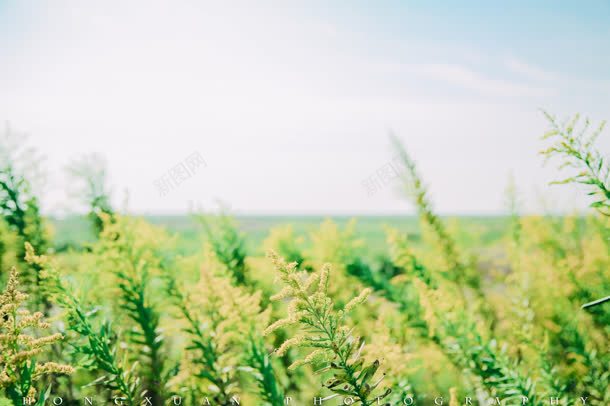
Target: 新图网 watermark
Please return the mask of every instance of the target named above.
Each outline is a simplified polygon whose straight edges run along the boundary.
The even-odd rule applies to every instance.
[[[156,180],[153,183],[161,197],[165,196],[172,190],[176,189],[181,184],[190,178],[202,167],[207,167],[207,163],[203,157],[199,152],[194,152],[184,159],[168,170]]]
[[[401,178],[402,174],[406,173],[406,168],[400,156],[396,156],[392,159],[376,169],[371,175],[361,182],[366,191],[368,196],[372,196],[392,182]]]

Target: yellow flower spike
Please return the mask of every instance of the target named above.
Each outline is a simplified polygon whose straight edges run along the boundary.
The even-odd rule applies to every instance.
[[[303,285],[303,291],[305,292],[309,292],[310,290],[318,281],[320,277],[317,273],[314,273],[310,275],[310,276]]]
[[[327,286],[330,267],[326,264],[319,273],[314,273],[307,276],[298,275],[294,266],[285,262],[273,252],[269,252],[268,256],[275,266],[281,280],[295,292],[288,305],[288,317],[275,322],[264,331],[268,334],[289,324],[297,324],[300,328],[300,334],[285,341],[276,351],[276,355],[284,355],[289,348],[297,346],[313,349],[303,358],[295,360],[289,368],[291,370],[306,364],[326,364],[342,370],[341,379],[345,380],[340,387],[338,385],[328,386],[329,390],[350,396],[364,405],[371,405],[375,395],[371,393],[374,386],[375,372],[369,374],[363,371],[375,371],[361,361],[361,341],[352,335],[351,329],[345,322],[345,316],[352,310],[367,299],[371,291],[366,288],[345,306],[343,310],[335,311],[332,298],[327,294]]]
[[[453,388],[450,388],[450,399],[449,406],[459,406],[459,403],[457,395],[457,390],[455,387],[451,387]]]
[[[29,242],[25,242],[25,249],[26,253],[25,257],[25,261],[31,264],[35,264],[40,266],[44,266],[47,261],[47,257],[43,255],[37,255],[33,247]]]
[[[45,363],[36,365],[35,375],[39,376],[41,375],[54,373],[66,375],[72,374],[76,370],[72,367],[67,365],[60,364],[53,362],[47,362]]]
[[[279,329],[294,323],[294,321],[286,318],[287,319],[282,319],[278,320],[269,326],[264,330],[263,335],[266,336]]]
[[[318,287],[318,293],[322,293],[326,292],[328,288],[328,284],[330,269],[330,264],[326,263],[325,263],[322,268],[320,275],[320,277]]]
[[[297,347],[305,341],[304,337],[299,335],[289,339],[284,342],[275,352],[277,356],[283,356],[290,348]]]
[[[272,301],[280,301],[287,298],[294,296],[296,293],[293,288],[289,287],[285,287],[283,290],[276,294],[271,296],[270,299]]]
[[[371,292],[371,288],[366,288],[355,298],[354,298],[347,303],[344,309],[344,313],[350,313],[352,309],[359,305],[366,301],[369,296]]]
[[[26,332],[49,329],[50,325],[43,318],[43,313],[37,312],[32,314],[26,309],[20,308],[27,296],[18,290],[19,281],[16,269],[12,267],[5,291],[0,296],[0,346],[1,362],[3,369],[0,373],[0,386],[8,392],[18,393],[23,396],[36,393],[34,386],[35,382],[50,374],[71,374],[74,370],[71,366],[55,363],[37,364],[33,365],[35,373],[30,377],[22,374],[31,364],[35,363],[34,359],[44,353],[47,347],[63,339],[63,334],[57,333],[40,337],[36,337]],[[40,258],[35,256],[31,245],[27,244],[26,248],[30,260],[35,260],[44,263]]]

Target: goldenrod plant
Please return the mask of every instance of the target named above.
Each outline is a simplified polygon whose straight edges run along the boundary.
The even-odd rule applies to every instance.
[[[129,364],[125,350],[120,348],[120,339],[111,322],[106,319],[98,323],[95,316],[98,312],[95,307],[87,309],[75,294],[73,289],[64,280],[57,268],[47,256],[36,254],[32,246],[28,244],[26,248],[28,261],[41,267],[45,290],[53,302],[58,305],[68,313],[68,328],[75,333],[73,346],[77,354],[81,356],[80,365],[84,369],[94,372],[97,376],[88,384],[93,385],[101,385],[110,391],[113,399],[123,400],[130,404],[142,400],[146,390],[142,388],[139,374],[139,366],[137,362]]]
[[[441,218],[433,211],[431,202],[429,198],[427,189],[418,170],[414,160],[410,157],[400,140],[392,134],[390,138],[398,155],[400,167],[399,175],[403,183],[408,196],[412,199],[420,217],[423,223],[429,227],[435,235],[442,252],[448,271],[448,277],[454,280],[473,283],[479,283],[476,279],[469,278],[466,272],[466,267],[456,246],[455,240],[449,234]]]
[[[285,401],[285,396],[276,376],[271,359],[267,351],[263,338],[252,334],[248,338],[248,347],[246,359],[246,363],[252,370],[258,389],[262,401],[269,405],[282,405]]]
[[[260,307],[261,291],[251,294],[245,291],[242,287],[233,285],[231,274],[212,250],[207,249],[205,262],[202,267],[198,284],[191,289],[187,289],[179,284],[170,272],[165,272],[166,290],[186,322],[184,330],[190,337],[180,371],[172,381],[176,393],[185,393],[190,398],[201,396],[216,404],[228,405],[240,398],[240,372],[252,371],[257,382],[260,398],[265,402],[274,405],[282,395],[263,343],[257,335],[268,322],[269,312]],[[197,379],[208,383],[203,387],[197,384]],[[203,295],[196,294],[205,290],[207,294]]]
[[[347,317],[354,308],[364,302],[370,293],[369,289],[364,290],[339,310],[334,309],[332,298],[327,295],[330,268],[326,264],[319,273],[312,273],[306,276],[297,271],[297,264],[287,262],[271,251],[268,255],[285,287],[270,299],[275,301],[289,299],[290,303],[287,317],[276,321],[265,330],[266,336],[278,329],[293,325],[299,326],[300,332],[283,343],[276,351],[276,355],[282,355],[291,348],[311,348],[311,352],[291,365],[291,369],[304,365],[311,364],[317,367],[323,366],[320,371],[329,371],[333,373],[324,386],[335,394],[325,399],[341,395],[350,397],[363,405],[371,405],[388,396],[392,390],[388,388],[375,391],[382,382],[383,376],[379,377],[378,371],[380,366],[379,359],[366,365],[362,356],[363,340],[352,334],[353,330],[347,322]]]
[[[18,253],[20,250],[20,239],[15,230],[10,227],[3,218],[0,217],[0,269],[9,269],[19,261],[18,257]]]
[[[249,278],[246,260],[247,255],[245,238],[243,233],[239,231],[233,219],[223,212],[216,215],[198,215],[197,218],[202,226],[208,242],[212,247],[217,257],[227,268],[231,273],[237,284],[245,284]]]
[[[602,121],[599,126],[591,128],[591,123],[589,119],[582,121],[580,115],[576,114],[571,120],[561,123],[551,114],[544,112],[551,128],[543,135],[543,140],[550,140],[551,145],[540,153],[548,159],[555,158],[562,160],[560,168],[571,168],[575,173],[568,177],[552,183],[558,184],[575,183],[589,186],[589,194],[595,200],[589,205],[598,211],[602,216],[610,217],[610,165],[607,158],[597,149],[595,144],[598,138],[605,128],[606,122]],[[599,305],[610,300],[610,295],[603,298],[584,304],[583,309]]]
[[[401,271],[401,275],[404,275],[410,282],[416,277],[429,285],[433,285],[435,276],[417,257],[413,251],[406,235],[398,230],[393,228],[386,228],[386,241],[389,248],[392,261]]]
[[[575,183],[586,185],[590,188],[589,195],[595,199],[590,205],[603,215],[610,216],[610,166],[607,160],[596,147],[595,143],[604,130],[606,122],[602,122],[596,127],[591,128],[591,123],[589,119],[582,121],[580,115],[576,114],[573,118],[561,124],[551,113],[543,112],[549,123],[551,128],[543,135],[543,139],[550,141],[551,145],[540,153],[548,159],[554,158],[561,159],[560,169],[569,168],[576,172],[568,177],[558,181],[552,182],[558,184]]]
[[[416,364],[416,358],[413,352],[413,347],[409,346],[410,342],[404,342],[401,336],[390,328],[392,313],[390,308],[383,306],[381,310],[379,317],[374,323],[374,332],[371,334],[370,341],[373,345],[366,345],[363,349],[362,354],[366,361],[364,362],[373,362],[380,359],[384,370],[384,379],[385,385],[391,389],[391,393],[383,400],[387,403],[394,404],[399,404],[409,397],[416,399],[418,397],[414,387],[411,381],[411,376],[414,375],[417,369],[414,365]],[[404,324],[399,321],[399,328],[404,328]]]
[[[360,287],[360,283],[380,292],[391,293],[390,290],[384,291],[388,288],[387,275],[381,274],[378,269],[372,267],[369,261],[363,258],[362,254],[365,242],[356,232],[356,219],[351,219],[343,228],[330,219],[325,219],[318,228],[310,232],[311,246],[306,252],[307,262],[319,267],[327,263],[339,271],[334,273],[334,283],[329,285],[329,293],[339,305],[347,303]]]
[[[44,405],[51,389],[41,390],[36,385],[44,381],[47,376],[55,374],[66,375],[72,374],[75,370],[72,366],[50,361],[42,362],[37,360],[49,357],[50,346],[65,338],[59,333],[39,336],[40,332],[50,329],[50,324],[45,321],[41,312],[31,313],[23,306],[29,296],[18,290],[19,281],[17,269],[12,268],[5,289],[0,296],[0,386],[3,390],[6,397],[10,399],[14,406],[29,404]]]
[[[159,308],[160,303],[151,299],[151,289],[152,273],[158,271],[161,259],[158,254],[159,245],[169,240],[161,230],[156,230],[150,225],[141,221],[109,214],[99,213],[103,223],[98,243],[94,245],[94,253],[100,260],[101,265],[115,275],[120,299],[120,308],[133,324],[126,334],[134,347],[139,349],[138,360],[142,362],[141,372],[148,395],[157,404],[165,398],[164,384],[167,380],[167,356],[164,346],[164,336],[160,324],[161,312]]]
[[[288,261],[303,264],[305,260],[304,249],[304,237],[295,235],[294,229],[291,224],[286,225],[275,227],[270,230],[268,237],[264,240],[263,245],[264,251],[274,250]]]
[[[448,231],[443,221],[434,211],[425,185],[414,161],[410,156],[400,141],[395,135],[391,134],[390,138],[397,155],[398,174],[402,182],[407,195],[412,201],[417,210],[423,226],[431,232],[440,251],[445,265],[444,276],[449,279],[460,283],[464,288],[471,287],[483,301],[486,297],[481,286],[481,279],[476,267],[464,259],[453,236]],[[492,314],[487,314],[490,319]]]
[[[395,230],[390,230],[389,235],[395,261],[404,269],[406,279],[412,283],[420,303],[419,307],[428,335],[457,367],[468,371],[466,378],[476,384],[481,384],[487,391],[490,397],[516,398],[527,397],[531,403],[536,404],[534,381],[518,372],[518,363],[510,358],[506,352],[498,347],[495,340],[484,336],[480,331],[485,331],[485,324],[477,323],[473,317],[477,315],[469,312],[463,301],[459,285],[454,282],[440,280],[436,277],[421,264],[410,250],[405,238]]]
[[[40,283],[39,268],[35,266],[30,267],[23,263],[25,253],[24,244],[27,242],[31,244],[40,252],[46,251],[49,244],[49,232],[47,224],[40,212],[40,206],[38,196],[34,189],[33,178],[37,180],[43,177],[36,162],[40,160],[34,149],[26,146],[25,141],[28,137],[14,131],[7,124],[4,132],[0,137],[0,214],[8,227],[17,237],[15,264],[22,266],[22,279],[26,291],[37,289]],[[48,303],[41,297],[35,296],[34,299],[44,306],[44,310],[48,311]]]
[[[478,331],[482,328],[468,315],[460,312],[464,305],[455,293],[455,289],[442,286],[432,290],[422,282],[416,280],[426,320],[428,324],[430,337],[439,343],[452,361],[465,370],[469,378],[479,382],[485,387],[491,399],[498,397],[511,401],[521,401],[523,397],[527,398],[529,403],[536,406],[544,404],[542,400],[536,397],[536,381],[522,372],[520,364],[510,358],[505,349],[501,348],[495,339],[486,338]]]
[[[325,219],[318,228],[310,232],[311,247],[307,255],[309,258],[313,258],[322,263],[326,262],[336,264],[346,265],[354,262],[358,260],[358,251],[364,247],[365,241],[356,234],[356,220],[352,219],[342,228],[336,223],[330,219]]]

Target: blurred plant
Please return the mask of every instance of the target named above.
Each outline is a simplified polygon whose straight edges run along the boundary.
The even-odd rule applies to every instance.
[[[561,333],[552,338],[553,342],[553,350],[556,356],[567,364],[568,368],[567,374],[570,384],[567,388],[574,395],[589,397],[589,403],[599,405],[607,405],[610,400],[610,393],[608,383],[610,379],[610,371],[607,367],[610,363],[610,355],[607,351],[607,340],[602,344],[601,352],[592,344],[591,336],[575,320],[564,313],[554,315],[554,321],[562,326]]]
[[[247,364],[252,368],[254,375],[262,400],[267,404],[272,406],[284,404],[284,395],[277,380],[269,355],[265,349],[265,344],[263,338],[251,335],[248,340],[248,349],[246,357]]]
[[[292,262],[296,262],[301,265],[305,260],[302,246],[304,242],[303,238],[295,236],[293,228],[291,225],[285,225],[272,228],[268,237],[264,240],[263,245],[265,251],[274,250],[289,261]]]
[[[400,274],[408,277],[411,282],[415,277],[423,281],[428,285],[435,285],[434,279],[435,277],[432,273],[415,255],[410,246],[411,245],[406,235],[398,230],[391,228],[386,228],[386,240],[390,250],[390,255],[394,264],[401,270]]]
[[[517,250],[521,244],[522,228],[520,221],[519,206],[518,192],[514,177],[511,173],[509,178],[507,187],[506,188],[506,201],[510,219],[510,234],[513,251]]]
[[[518,192],[513,176],[511,174],[506,190],[506,203],[509,214],[509,221],[506,240],[507,244],[508,264],[509,268],[505,279],[510,305],[507,312],[515,322],[511,324],[511,328],[514,332],[512,343],[515,345],[519,359],[523,356],[522,352],[525,348],[534,346],[534,321],[536,314],[532,306],[531,274],[523,265],[524,245],[523,227],[519,211]]]
[[[339,271],[335,275],[336,279],[342,278],[346,284],[353,285],[353,278],[347,278],[343,275],[354,277],[364,284],[385,295],[390,295],[395,293],[389,282],[388,274],[382,274],[379,270],[372,267],[369,262],[363,258],[365,254],[365,241],[356,234],[356,220],[351,218],[343,228],[335,222],[327,218],[318,228],[310,233],[312,244],[306,255],[308,262],[318,267],[328,262]],[[329,286],[329,296],[333,296],[337,305],[344,304],[352,298],[352,292],[347,291],[343,282],[335,279],[335,283]],[[340,295],[338,291],[342,291],[346,294]]]
[[[32,334],[37,330],[48,330],[50,326],[43,318],[43,313],[37,312],[32,314],[27,310],[22,308],[28,296],[18,290],[19,281],[16,269],[12,267],[6,288],[0,297],[0,386],[4,391],[6,396],[11,399],[15,406],[22,405],[28,403],[40,405],[44,404],[48,395],[49,391],[41,394],[36,402],[35,399],[38,393],[35,386],[36,382],[42,380],[46,375],[59,374],[68,375],[74,373],[74,368],[70,366],[53,362],[38,363],[35,359],[45,353],[45,348],[63,339],[62,335],[58,333],[40,337],[36,337]]]
[[[17,254],[17,260],[22,262],[25,254],[24,243],[29,242],[40,252],[44,252],[48,247],[48,231],[44,220],[41,215],[38,199],[33,190],[32,181],[40,181],[43,177],[39,170],[38,163],[40,159],[34,150],[25,146],[26,136],[12,131],[7,122],[5,132],[0,143],[0,212],[9,228],[15,230],[19,239]],[[27,283],[38,287],[39,281],[38,270],[35,266],[24,276]]]
[[[107,166],[105,160],[99,155],[95,154],[91,154],[73,162],[67,168],[68,172],[77,184],[80,183],[76,191],[76,196],[84,202],[88,207],[88,217],[92,224],[94,233],[98,236],[102,231],[105,222],[100,214],[104,213],[110,220],[114,214],[110,200],[110,191],[107,184]]]
[[[313,245],[306,256],[320,262],[327,262],[348,267],[350,264],[355,265],[359,260],[359,254],[364,247],[364,240],[358,237],[356,231],[356,219],[351,219],[342,230],[336,223],[327,218],[318,228],[310,233],[310,237]]]
[[[545,334],[545,337],[541,348],[541,358],[540,356],[541,363],[540,367],[541,371],[542,385],[545,392],[543,396],[549,397],[553,397],[557,394],[561,394],[566,393],[567,387],[561,378],[557,367],[551,360],[551,355],[549,352],[549,342],[548,335]]]
[[[386,228],[386,239],[390,252],[390,257],[394,265],[399,269],[399,273],[393,278],[387,281],[384,296],[390,301],[399,304],[401,312],[407,315],[409,326],[418,330],[420,334],[427,335],[427,326],[425,321],[421,316],[422,310],[419,301],[419,295],[414,283],[414,279],[424,280],[426,284],[435,286],[434,278],[432,274],[417,258],[412,251],[407,236],[395,229],[390,228]]]
[[[575,304],[603,289],[610,287],[607,271],[610,257],[600,234],[596,228],[591,228],[585,240],[575,228],[577,218],[565,217],[561,229],[549,224],[552,219],[530,217],[523,220],[522,257],[521,266],[511,278],[510,282],[522,280],[511,289],[527,298],[527,314],[528,334],[521,336],[531,341],[520,347],[529,347],[529,352],[525,354],[524,359],[539,360],[536,365],[540,370],[542,389],[548,392],[565,386],[564,393],[568,396],[584,395],[588,397],[587,403],[605,405],[610,394],[606,389],[608,376],[607,370],[600,366],[610,361],[607,346],[609,330],[607,321],[610,315],[602,305],[587,313],[574,312]],[[511,318],[506,322],[511,332],[524,325],[523,318]],[[578,250],[570,249],[566,243],[573,243],[574,234],[582,247]],[[554,244],[545,244],[550,238]]]
[[[228,269],[231,273],[237,284],[242,285],[248,281],[248,270],[246,262],[247,252],[244,234],[239,231],[233,219],[224,213],[221,213],[215,216],[209,215],[197,215],[196,217],[202,226],[208,241],[212,247],[217,257]]]
[[[460,305],[460,300],[448,289],[441,287],[432,290],[421,281],[416,281],[420,295],[421,301],[430,330],[430,337],[440,344],[453,362],[468,372],[469,376],[479,380],[488,391],[490,397],[498,396],[510,400],[519,399],[523,396],[527,397],[532,405],[542,405],[542,401],[537,400],[535,392],[535,383],[532,379],[521,374],[517,363],[510,359],[504,350],[499,349],[495,340],[487,340],[479,333],[477,324],[467,314],[457,311],[464,308]]]
[[[199,283],[190,290],[179,285],[172,273],[164,272],[166,291],[187,322],[187,326],[184,330],[189,336],[189,342],[186,348],[185,361],[180,371],[172,381],[172,385],[180,387],[181,391],[190,390],[201,391],[201,385],[192,380],[203,379],[209,383],[208,392],[199,393],[217,404],[229,405],[237,394],[239,382],[239,372],[247,366],[254,370],[262,400],[275,399],[279,396],[279,389],[269,362],[261,358],[263,349],[260,342],[256,339],[250,343],[249,338],[268,323],[269,311],[261,311],[260,303],[261,293],[248,294],[242,287],[233,285],[225,266],[209,248],[205,255],[205,262],[202,268]],[[202,296],[195,293],[206,290],[206,294]],[[249,345],[257,345],[256,349],[250,348],[246,350]],[[248,333],[244,334],[244,328]]]
[[[368,345],[363,348],[362,354],[366,361],[373,362],[380,359],[384,368],[386,385],[392,389],[391,393],[386,399],[386,403],[395,404],[403,403],[404,399],[410,396],[417,399],[417,396],[411,383],[410,376],[415,372],[417,368],[413,366],[414,362],[414,354],[409,351],[413,350],[402,344],[398,338],[392,336],[392,332],[387,324],[387,316],[389,313],[387,308],[383,308],[374,324],[374,331],[369,340],[375,345]]]
[[[103,266],[116,276],[120,295],[120,307],[134,324],[128,331],[129,340],[139,351],[139,358],[147,368],[142,370],[148,395],[156,405],[164,399],[164,384],[167,380],[166,361],[167,355],[163,348],[164,338],[160,325],[160,316],[159,303],[150,301],[151,272],[159,268],[161,259],[157,254],[158,248],[168,239],[163,232],[142,221],[100,213],[99,217],[103,224],[99,240],[92,252],[99,258]]]
[[[141,379],[135,374],[139,371],[137,362],[129,366],[126,355],[119,348],[118,336],[113,329],[110,321],[103,321],[99,328],[94,327],[94,318],[99,309],[86,310],[71,288],[63,281],[61,275],[47,256],[37,256],[32,246],[28,244],[26,248],[27,252],[26,258],[30,263],[34,263],[41,267],[44,283],[43,287],[53,302],[57,304],[68,312],[68,324],[70,329],[77,334],[76,340],[84,338],[84,343],[75,342],[73,345],[76,352],[83,356],[82,367],[93,372],[101,371],[107,374],[94,380],[90,385],[102,385],[114,393],[115,397],[123,399],[129,404],[133,404],[146,393],[141,387]]]
[[[326,264],[319,274],[315,272],[307,275],[297,272],[296,263],[288,263],[272,251],[268,255],[285,286],[282,291],[270,299],[275,301],[286,299],[290,300],[287,318],[276,321],[265,330],[265,336],[277,330],[291,325],[299,326],[302,332],[286,341],[275,351],[280,356],[293,347],[306,347],[315,349],[305,357],[296,361],[290,368],[294,368],[308,364],[322,364],[326,365],[321,371],[334,370],[335,374],[324,386],[334,393],[330,398],[340,395],[352,397],[355,402],[360,402],[366,406],[375,403],[389,395],[392,390],[388,388],[377,395],[372,394],[384,377],[374,380],[380,365],[378,359],[365,367],[361,354],[364,344],[363,340],[352,336],[352,330],[346,323],[347,316],[354,308],[365,301],[370,292],[367,288],[354,298],[340,311],[333,310],[333,300],[327,294],[330,268]]]
[[[457,396],[457,390],[455,387],[451,387],[453,388],[450,388],[450,399],[449,406],[459,406],[459,402]]]
[[[431,202],[428,196],[428,192],[418,171],[415,163],[409,155],[399,139],[395,136],[391,134],[390,138],[401,162],[404,168],[400,175],[408,195],[412,198],[415,206],[423,223],[430,228],[435,236],[440,248],[442,255],[447,267],[446,277],[451,280],[464,283],[472,287],[481,293],[480,282],[480,278],[478,273],[463,263],[455,241],[450,235],[440,217],[433,211]]]
[[[482,384],[488,390],[488,396],[500,396],[510,399],[525,396],[530,399],[530,404],[537,404],[533,382],[518,372],[519,365],[509,357],[504,350],[498,349],[495,340],[486,338],[480,331],[482,327],[476,320],[476,315],[464,305],[464,298],[461,294],[459,285],[455,282],[440,279],[417,260],[409,248],[407,238],[396,230],[389,229],[388,238],[394,260],[404,271],[404,275],[398,276],[413,285],[419,304],[414,307],[420,312],[427,328],[427,334],[440,348],[454,365],[467,372],[466,378]]]
[[[419,316],[418,299],[408,284],[404,283],[405,270],[393,260],[387,260],[391,265],[391,272],[384,271],[373,267],[363,261],[356,253],[356,247],[360,246],[361,240],[354,238],[352,229],[348,226],[342,233],[334,223],[327,221],[321,227],[318,235],[325,235],[332,242],[332,246],[337,247],[335,261],[342,257],[347,264],[337,263],[344,266],[347,274],[353,276],[376,293],[391,302],[395,303],[399,306],[399,310],[407,315],[409,326],[420,328],[425,326]],[[324,245],[320,242],[328,239],[317,237],[316,245]],[[327,258],[331,259],[333,256],[329,253]],[[382,266],[390,266],[382,261]],[[321,233],[324,228],[325,232]]]
[[[0,269],[10,269],[17,261],[18,255],[17,253],[20,249],[20,239],[15,230],[10,227],[5,221],[4,218],[0,217]]]

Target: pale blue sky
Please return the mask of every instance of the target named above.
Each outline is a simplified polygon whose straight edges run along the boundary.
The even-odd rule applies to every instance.
[[[117,204],[122,200],[123,190],[129,190],[129,208],[141,212],[180,212],[196,201],[209,208],[217,198],[243,213],[393,213],[411,210],[391,184],[369,197],[362,183],[393,157],[387,138],[389,128],[398,134],[419,164],[439,210],[445,213],[497,213],[503,211],[504,191],[509,172],[514,172],[527,211],[540,211],[545,207],[567,210],[585,205],[571,190],[546,186],[557,175],[552,167],[543,168],[537,153],[545,126],[539,107],[562,116],[580,111],[598,120],[610,118],[610,6],[608,2],[514,2],[500,7],[497,2],[424,2],[394,1],[366,2],[229,2],[182,1],[0,1],[0,119],[31,135],[30,141],[45,154],[49,180],[44,196],[47,211],[66,211],[75,207],[65,199],[70,186],[61,169],[71,160],[89,152],[101,152],[108,161]],[[176,164],[197,150],[209,164],[162,198],[153,183]],[[601,137],[601,147],[610,151],[609,135]]]

